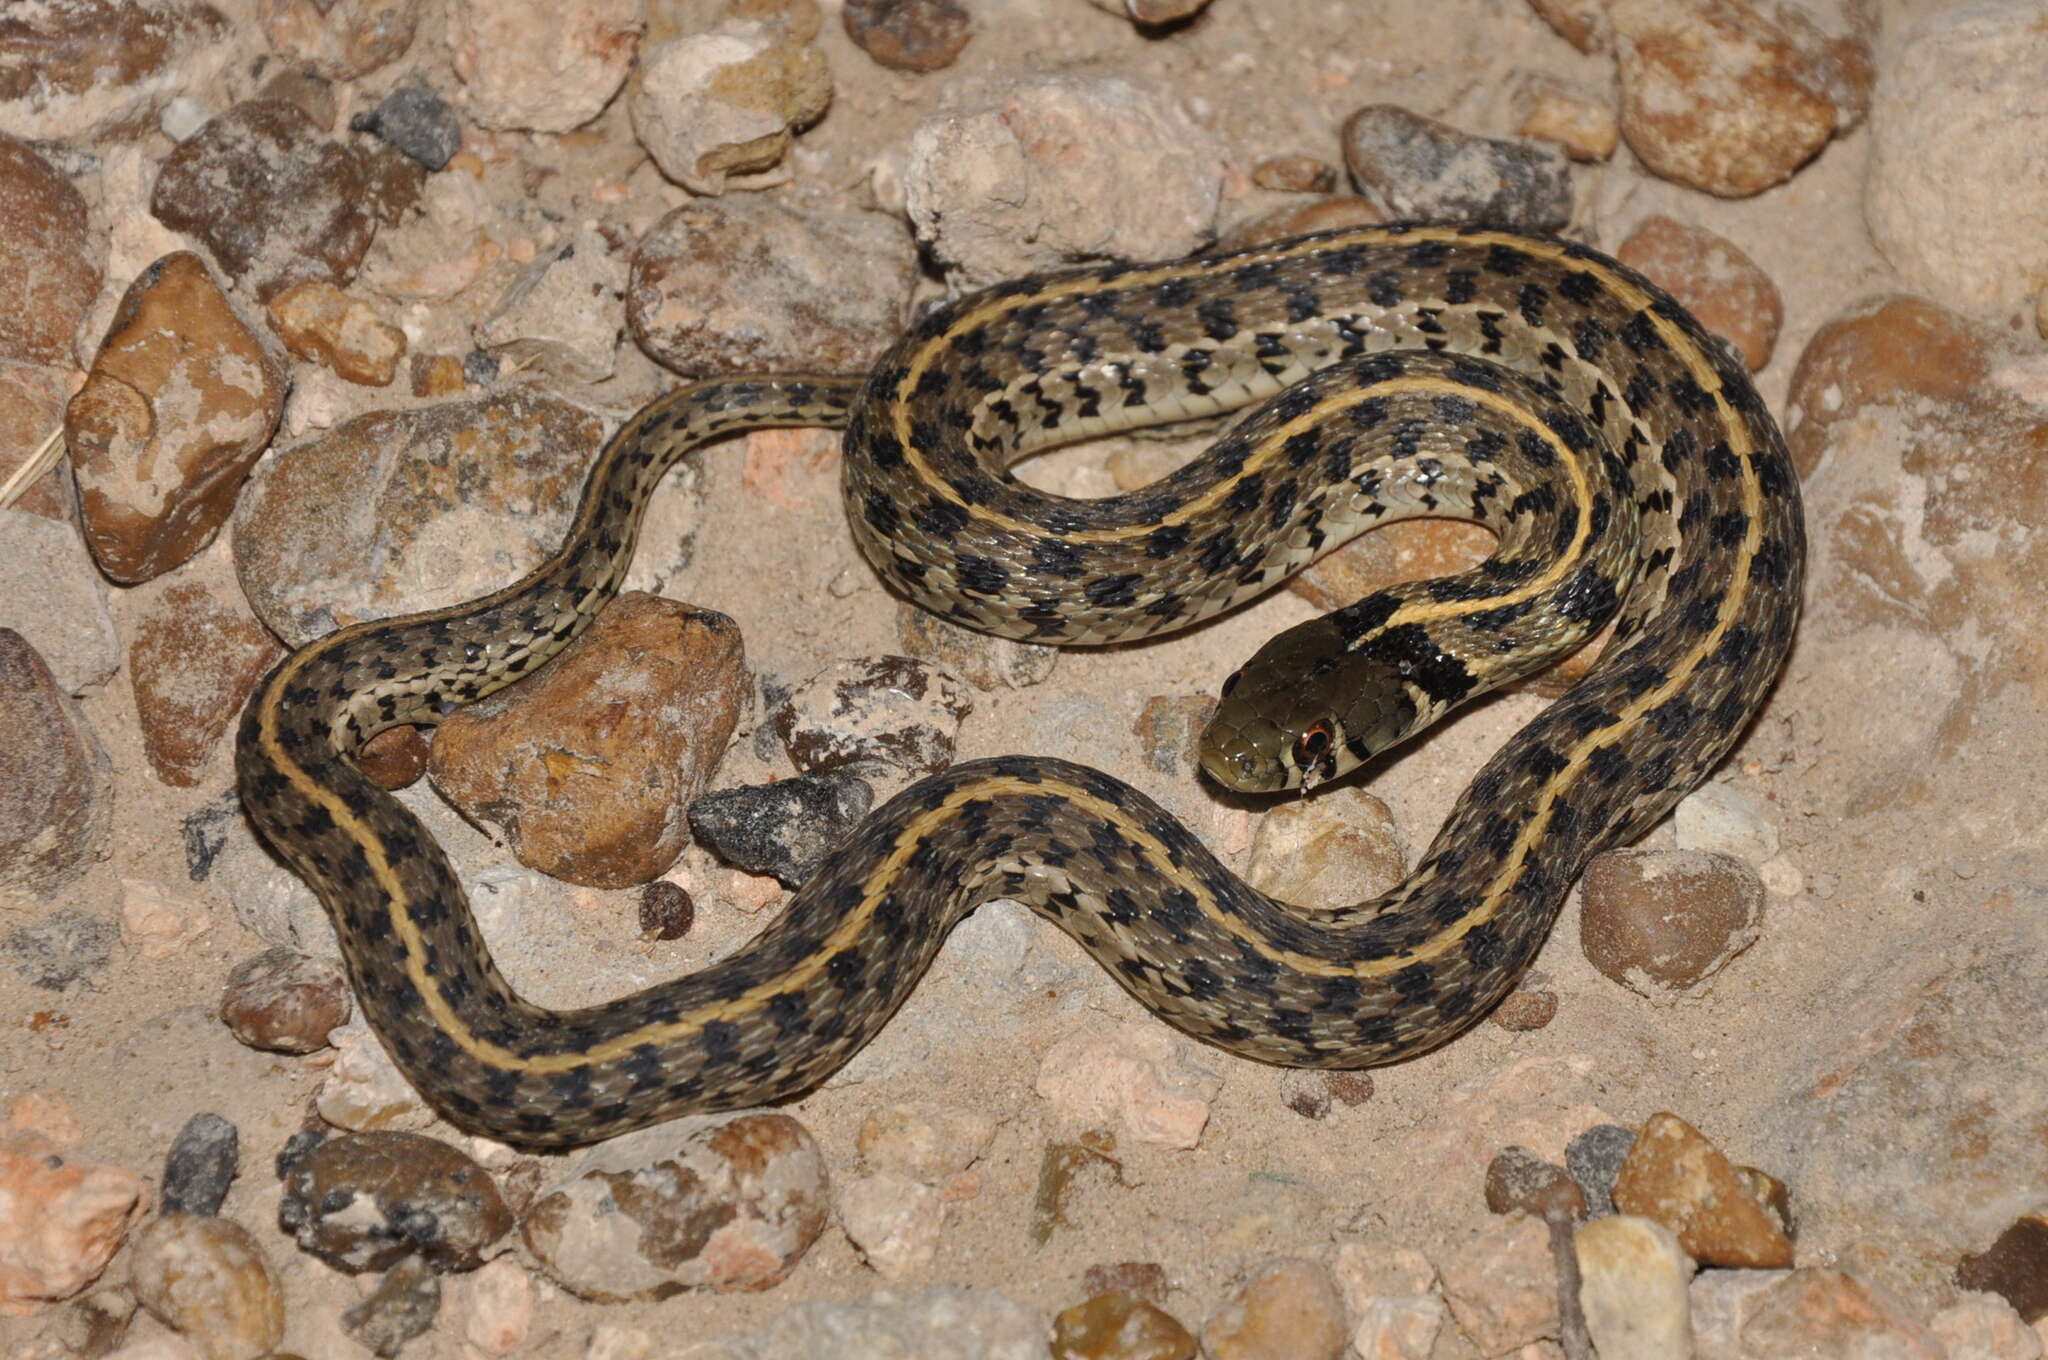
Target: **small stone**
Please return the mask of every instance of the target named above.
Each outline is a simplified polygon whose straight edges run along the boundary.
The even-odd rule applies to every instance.
[[[1322,231],[1376,225],[1386,220],[1384,213],[1369,199],[1351,194],[1331,194],[1274,210],[1240,222],[1225,233],[1218,242],[1218,249],[1240,249],[1272,243]]]
[[[184,952],[192,943],[212,929],[214,918],[205,903],[169,892],[162,885],[146,880],[124,878],[121,883],[121,923],[124,940],[145,959],[166,959]]]
[[[633,131],[665,176],[700,195],[718,196],[730,188],[759,188],[776,181],[768,174],[785,158],[796,132],[820,119],[832,99],[832,72],[821,50],[765,24],[728,21],[709,31],[686,34],[643,48],[628,97]]]
[[[448,34],[455,72],[468,88],[467,110],[480,127],[565,133],[593,120],[607,107],[632,70],[647,13],[641,0],[457,0],[449,6]]]
[[[1224,183],[1225,148],[1217,136],[1195,121],[1168,89],[1115,76],[1044,75],[1005,85],[976,85],[973,103],[933,113],[912,131],[903,176],[907,212],[918,239],[956,289],[969,289],[1069,263],[1107,258],[1162,259],[1186,255],[1211,241]],[[1143,183],[1145,193],[1116,201],[1101,193],[1101,185]]]
[[[1635,1141],[1635,1132],[1616,1124],[1600,1124],[1588,1129],[1571,1139],[1565,1150],[1565,1165],[1586,1195],[1589,1217],[1603,1217],[1613,1213],[1612,1187]]]
[[[305,72],[325,81],[349,81],[376,71],[403,57],[414,39],[421,12],[408,0],[267,0],[257,9],[269,44],[278,54],[305,63]],[[326,117],[318,119],[323,127],[331,125],[334,116],[330,99]],[[279,80],[265,85],[266,94],[278,94]]]
[[[1618,114],[1612,103],[1578,87],[1545,75],[1530,73],[1518,84],[1513,95],[1516,132],[1521,137],[1557,143],[1574,162],[1602,163],[1611,157],[1619,141]]]
[[[615,302],[623,296],[628,282],[628,265],[614,254],[606,238],[596,230],[584,230],[533,260],[512,283],[477,332],[478,341],[492,354],[521,372],[533,371],[572,382],[597,383],[614,375],[620,326]]]
[[[626,297],[626,317],[638,343],[655,361],[688,376],[787,370],[834,372],[863,371],[900,334],[917,269],[915,249],[898,225],[876,214],[856,212],[808,200],[748,196],[685,204],[660,220],[635,246]]]
[[[639,920],[642,939],[650,941],[671,941],[683,938],[694,922],[695,908],[690,894],[676,883],[659,880],[646,885],[642,890],[639,901]]]
[[[1153,1303],[1118,1292],[1104,1292],[1060,1312],[1053,1321],[1052,1354],[1055,1360],[1195,1360],[1197,1340],[1181,1323]]]
[[[1338,1250],[1333,1272],[1344,1297],[1348,1313],[1356,1322],[1351,1342],[1361,1360],[1429,1360],[1447,1317],[1446,1303],[1436,1289],[1437,1273],[1426,1257],[1413,1249],[1345,1242]]]
[[[1857,1360],[1870,1355],[1893,1360],[1946,1360],[1944,1348],[1917,1322],[1850,1275],[1828,1269],[1809,1268],[1792,1271],[1754,1297],[1748,1319],[1739,1333],[1746,1355],[1812,1357],[1816,1360]]]
[[[1543,1338],[1556,1337],[1560,1323],[1557,1278],[1547,1225],[1532,1217],[1495,1221],[1438,1256],[1443,1295],[1454,1318],[1484,1355],[1501,1356]]]
[[[13,630],[0,627],[0,728],[8,737],[0,746],[0,888],[46,896],[80,876],[107,851],[111,828],[113,792],[110,761],[82,710],[59,686],[37,650]],[[61,988],[80,975],[58,959],[74,952],[63,947],[53,918],[14,927],[6,937],[6,949],[16,957],[18,969],[37,986]],[[108,949],[115,932],[106,926]],[[66,526],[51,525],[70,539]]]
[[[346,980],[334,963],[282,948],[272,948],[245,960],[232,970],[224,987],[220,1007],[221,1019],[240,1042],[257,1049],[296,1054],[310,1053],[328,1046],[330,1033],[349,1019],[351,1000]]]
[[[1687,795],[1674,811],[1674,830],[1681,850],[1711,852],[1745,861],[1748,865],[1757,866],[1777,856],[1780,844],[1778,829],[1760,801],[1740,789],[1729,784],[1709,783]]]
[[[689,842],[685,810],[722,758],[745,700],[746,671],[739,629],[727,616],[661,597],[632,592],[616,600],[544,670],[519,685],[459,710],[441,724],[432,748],[429,772],[437,789],[470,819],[499,825],[519,862],[557,878],[589,886],[617,888],[647,883],[668,869]]]
[[[426,773],[430,762],[431,750],[419,728],[408,724],[384,730],[372,738],[357,752],[356,763],[360,771],[382,788],[391,791],[409,787]]]
[[[1585,873],[1581,907],[1581,943],[1586,956],[1605,976],[1645,996],[1660,1000],[1689,990],[1714,975],[1758,938],[1764,899],[1762,883],[1745,861],[1713,852],[1633,849],[1607,852],[1595,857]]]
[[[1611,0],[1607,10],[1615,32],[1622,93],[1621,132],[1646,167],[1664,178],[1723,197],[1748,197],[1788,178],[1836,134],[1857,122],[1868,102],[1872,76],[1870,53],[1860,39],[1829,39],[1803,14],[1786,6],[1764,12],[1743,0]]]
[[[1957,1285],[1964,1289],[1994,1294],[2006,1300],[2030,1324],[2048,1317],[2048,1210],[2023,1216],[2006,1228],[1983,1252],[1963,1256],[1954,1272]]]
[[[259,680],[286,653],[238,600],[223,600],[198,583],[186,582],[169,586],[138,623],[128,659],[144,753],[156,775],[171,787],[197,786],[206,763]]]
[[[191,558],[209,543],[229,514],[249,469],[267,446],[282,413],[287,383],[285,365],[274,343],[250,326],[198,256],[182,251],[157,260],[130,284],[85,381],[68,405],[65,425],[88,544],[106,575],[125,585],[147,580]]]
[[[664,1297],[681,1289],[709,1289],[720,1293],[769,1289],[791,1272],[825,1225],[829,1204],[824,1161],[808,1130],[785,1114],[761,1113],[665,1125],[617,1139],[579,1155],[566,1177],[529,1209],[521,1229],[526,1245],[548,1274],[574,1294],[598,1301]]]
[[[1200,737],[1217,708],[1217,701],[1208,695],[1184,695],[1180,696],[1154,696],[1146,700],[1133,726],[1148,765],[1163,774],[1190,775],[1197,769]]]
[[[217,1215],[238,1170],[239,1134],[234,1124],[217,1114],[201,1113],[188,1120],[167,1154],[162,1182],[161,1207],[163,1214]]]
[[[929,611],[907,602],[898,602],[898,638],[905,654],[927,661],[985,692],[1025,688],[1042,682],[1051,676],[1061,651],[1056,647],[997,637],[953,624]]]
[[[461,146],[461,123],[447,103],[428,90],[408,85],[393,92],[369,112],[356,115],[350,122],[351,130],[371,132],[430,171],[441,171]]]
[[[1371,1074],[1355,1071],[1330,1071],[1322,1074],[1325,1083],[1334,1099],[1347,1107],[1356,1107],[1369,1101],[1374,1094],[1375,1086]]]
[[[891,69],[926,72],[950,66],[971,38],[973,27],[969,12],[954,0],[846,0],[842,13],[847,34],[878,63]]]
[[[1292,904],[1313,910],[1335,909],[1371,899],[1399,884],[1406,873],[1406,858],[1390,811],[1380,798],[1349,784],[1316,797],[1279,804],[1265,813],[1255,834],[1245,876],[1254,888]]]
[[[1789,1238],[1794,1236],[1795,1224],[1792,1213],[1789,1188],[1777,1178],[1755,1167],[1736,1166],[1736,1174],[1752,1198],[1764,1208],[1775,1226]]]
[[[512,1258],[501,1258],[485,1263],[467,1281],[470,1310],[462,1332],[465,1342],[488,1355],[509,1354],[523,1347],[530,1333],[534,1306],[534,1289],[529,1275]]]
[[[1348,1339],[1343,1300],[1334,1281],[1322,1267],[1307,1261],[1283,1261],[1264,1268],[1202,1326],[1202,1348],[1214,1360],[1338,1360]]]
[[[10,956],[14,971],[34,988],[59,992],[106,971],[119,937],[118,927],[107,918],[75,908],[61,908],[34,922],[14,927],[0,938],[0,949]]]
[[[923,1269],[935,1259],[944,1218],[944,1202],[938,1190],[896,1172],[882,1172],[853,1179],[838,1190],[837,1201],[839,1221],[847,1236],[869,1265],[885,1277],[898,1278]]]
[[[329,1041],[335,1052],[314,1099],[315,1113],[332,1126],[361,1133],[422,1130],[433,1124],[436,1116],[413,1085],[405,1078],[359,1012],[351,1021],[330,1031]]]
[[[488,1174],[464,1153],[438,1140],[402,1131],[341,1134],[279,1161],[285,1192],[279,1208],[279,1224],[302,1248],[350,1275],[389,1269],[414,1253],[436,1272],[467,1271],[482,1263],[484,1252],[513,1228],[513,1218]]]
[[[1593,54],[1611,50],[1613,43],[1612,25],[1607,17],[1604,0],[1530,0],[1531,8],[1558,33],[1582,53]]]
[[[406,1257],[393,1264],[369,1295],[340,1314],[341,1328],[373,1354],[385,1357],[396,1356],[407,1343],[432,1329],[440,1310],[442,1292],[439,1278],[428,1265],[416,1258]]]
[[[1964,1300],[1935,1314],[1929,1322],[1929,1332],[1945,1349],[1949,1360],[2040,1360],[2044,1352],[2040,1334],[2028,1325],[2007,1300],[1990,1294],[1978,1293],[1965,1296]]]
[[[334,80],[322,75],[311,62],[285,67],[263,83],[255,97],[263,99],[279,99],[296,104],[309,115],[319,128],[328,129],[334,125],[339,109]]]
[[[390,385],[408,345],[403,331],[382,321],[372,307],[324,280],[295,284],[273,296],[267,306],[272,325],[288,349],[298,357],[320,363],[351,383],[367,386]]]
[[[1668,1228],[1647,1218],[1622,1215],[1601,1218],[1578,1226],[1574,1239],[1581,1280],[1579,1294],[1587,1330],[1602,1360],[1688,1360],[1695,1354],[1688,1289],[1694,1266]]]
[[[1321,1072],[1292,1069],[1280,1072],[1278,1084],[1281,1103],[1304,1119],[1319,1120],[1326,1118],[1332,1107],[1332,1093]]]
[[[1168,1279],[1163,1267],[1153,1262],[1122,1262],[1113,1264],[1091,1266],[1083,1273],[1082,1290],[1090,1297],[1110,1293],[1119,1293],[1162,1306],[1168,1292]]]
[[[959,723],[974,708],[971,696],[949,673],[911,657],[883,656],[836,662],[797,687],[772,716],[772,724],[793,765],[807,774],[843,770],[864,774],[895,772],[919,775],[940,771],[952,763]]]
[[[1700,1133],[1674,1114],[1658,1113],[1646,1121],[1616,1179],[1612,1194],[1616,1211],[1651,1218],[1674,1231],[1687,1254],[1702,1265],[1764,1269],[1788,1267],[1793,1258],[1791,1241],[1753,1196],[1732,1164]]]
[[[1706,329],[1733,344],[1750,370],[1759,371],[1770,361],[1782,320],[1782,302],[1773,281],[1737,247],[1718,235],[1662,215],[1646,218],[1617,249],[1616,257],[1674,295]]]
[[[450,396],[462,391],[466,383],[463,360],[458,356],[443,354],[426,354],[415,352],[409,358],[409,380],[411,394],[416,397],[427,398]]]
[[[92,240],[85,201],[74,186],[26,142],[0,134],[0,313],[10,320],[0,332],[0,359],[36,364],[71,365],[74,336],[98,294],[104,275],[105,246]]]
[[[233,1220],[170,1211],[138,1233],[129,1265],[131,1283],[138,1300],[156,1318],[194,1343],[206,1360],[252,1360],[276,1349],[284,1337],[285,1297],[258,1242]]]
[[[1573,198],[1565,154],[1555,146],[1479,138],[1389,103],[1364,107],[1347,118],[1342,135],[1346,163],[1360,192],[1391,218],[1459,221],[1530,231],[1556,231],[1569,220]]]
[[[1251,171],[1251,180],[1259,187],[1282,192],[1326,194],[1335,188],[1336,169],[1328,163],[1314,156],[1296,154],[1271,157],[1256,164]]]
[[[1532,980],[1526,980],[1501,1001],[1488,1018],[1496,1025],[1509,1032],[1528,1032],[1544,1028],[1555,1018],[1559,1007],[1559,994],[1547,987],[1533,985]]]
[[[223,270],[265,302],[293,284],[313,279],[343,285],[351,279],[375,236],[376,224],[365,203],[369,186],[354,149],[324,133],[299,106],[279,100],[251,100],[222,113],[171,152],[158,175],[149,210],[164,225],[204,241]]]
[[[1135,24],[1142,27],[1152,27],[1176,22],[1188,18],[1206,7],[1210,0],[1090,0],[1097,8],[1129,18]]]
[[[869,811],[874,797],[869,785],[850,773],[804,775],[770,784],[720,790],[699,797],[688,809],[689,824],[694,837],[725,861],[750,873],[771,874],[791,890],[801,886]]]
[[[1210,1103],[1221,1089],[1222,1079],[1196,1062],[1191,1047],[1160,1025],[1126,1026],[1112,1033],[1079,1033],[1057,1043],[1042,1057],[1034,1089],[1052,1104],[1055,1114],[1069,1125],[1090,1127],[1119,1122],[1138,1142],[1173,1148],[1194,1148],[1208,1119]]]
[[[1555,1219],[1575,1220],[1585,1218],[1587,1205],[1583,1192],[1566,1170],[1540,1158],[1522,1147],[1507,1147],[1494,1157],[1487,1168],[1485,1197],[1488,1209],[1495,1214],[1525,1213],[1547,1221]]]
[[[986,1152],[998,1127],[993,1115],[932,1102],[915,1102],[889,1106],[869,1113],[862,1122],[857,1145],[863,1162],[870,1171],[896,1173],[934,1186],[965,1170]]]
[[[19,1313],[27,1305],[71,1298],[98,1277],[149,1204],[148,1185],[124,1169],[72,1157],[40,1133],[18,1131],[0,1135],[0,1308]]]

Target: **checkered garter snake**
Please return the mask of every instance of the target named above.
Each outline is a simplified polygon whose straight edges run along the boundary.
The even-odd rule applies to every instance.
[[[456,1125],[530,1147],[590,1142],[679,1114],[773,1103],[812,1090],[882,1028],[963,914],[992,897],[1021,900],[1068,932],[1144,1005],[1184,1033],[1272,1064],[1358,1068],[1425,1052],[1464,1031],[1510,988],[1540,947],[1571,883],[1594,851],[1638,837],[1726,753],[1760,705],[1791,643],[1805,555],[1798,492],[1779,434],[1738,361],[1665,294],[1589,247],[1468,227],[1390,226],[1345,231],[1169,264],[1088,268],[1006,284],[934,310],[862,378],[771,376],[698,381],[629,419],[599,456],[565,546],[526,579],[473,603],[339,630],[288,657],[255,692],[238,737],[239,789],[256,825],[327,906],[366,1017],[410,1080]],[[517,996],[494,966],[452,867],[413,817],[352,764],[363,740],[498,690],[560,650],[618,589],[649,494],[675,460],[722,434],[772,425],[845,426],[844,496],[861,552],[891,586],[969,627],[1044,641],[1090,644],[1181,629],[1248,599],[1372,524],[1428,514],[1473,518],[1495,529],[1500,549],[1472,573],[1392,589],[1278,636],[1231,680],[1201,755],[1209,775],[1243,789],[1277,788],[1337,776],[1470,698],[1563,655],[1613,616],[1616,632],[1592,670],[1483,766],[1408,879],[1380,899],[1312,916],[1254,891],[1149,799],[1099,771],[1030,755],[962,763],[914,785],[873,813],[749,945],[704,970],[586,1010],[546,1011]],[[1085,502],[1036,492],[1007,474],[1029,452],[1107,431],[1216,415],[1260,404],[1202,456],[1142,491]]]

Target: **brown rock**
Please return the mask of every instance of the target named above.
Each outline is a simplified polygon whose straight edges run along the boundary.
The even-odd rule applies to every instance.
[[[772,716],[772,725],[796,769],[808,773],[889,769],[916,775],[937,772],[952,762],[959,724],[974,707],[969,693],[946,671],[909,657],[883,656],[844,661],[826,668],[797,688]]]
[[[1607,9],[1616,33],[1622,89],[1621,132],[1640,159],[1658,175],[1724,197],[1748,197],[1788,178],[1837,133],[1854,124],[1867,106],[1871,72],[1868,52],[1858,40],[1831,40],[1796,10],[1780,6],[1766,15],[1743,0],[1612,0]]]
[[[1219,242],[1219,249],[1244,248],[1322,231],[1377,224],[1385,220],[1385,214],[1368,199],[1351,194],[1332,194],[1302,204],[1281,208],[1249,220],[1233,228]]]
[[[1602,163],[1610,158],[1619,140],[1618,113],[1611,101],[1554,78],[1533,74],[1524,78],[1514,92],[1514,108],[1517,135],[1557,143],[1573,161]]]
[[[951,65],[970,39],[973,27],[970,15],[956,0],[846,0],[842,13],[848,35],[879,64],[893,69],[926,72]]]
[[[284,1294],[259,1244],[247,1230],[229,1219],[185,1213],[170,1213],[150,1223],[137,1237],[129,1262],[131,1283],[138,1299],[153,1316],[197,1346],[205,1360],[252,1360],[274,1350],[283,1339],[285,1320]]]
[[[47,895],[86,871],[107,849],[113,793],[110,762],[87,720],[72,699],[61,691],[38,652],[17,633],[0,627],[0,729],[9,735],[0,745],[0,888]]]
[[[416,726],[402,725],[381,732],[366,742],[357,754],[356,761],[359,769],[382,788],[393,791],[410,786],[426,773],[430,758],[429,744]]]
[[[1613,29],[1607,15],[1604,0],[1530,0],[1531,8],[1557,32],[1581,52],[1591,54],[1610,50],[1613,44]]]
[[[148,122],[175,95],[201,86],[216,73],[229,52],[230,24],[214,6],[189,0],[163,0],[145,5],[126,0],[46,0],[38,4],[9,6],[0,11],[0,105],[25,116],[19,130],[32,139],[85,141],[101,135],[134,132]]]
[[[1105,1292],[1062,1311],[1054,1318],[1052,1348],[1054,1360],[1194,1360],[1198,1342],[1181,1323],[1152,1303],[1123,1293]]]
[[[896,224],[874,214],[799,210],[777,199],[749,197],[693,203],[672,212],[647,233],[635,250],[626,302],[627,317],[638,343],[657,361],[686,376],[786,370],[838,372],[863,370],[899,334],[916,269],[913,245]]]
[[[1146,700],[1131,728],[1140,741],[1147,764],[1164,774],[1191,774],[1197,767],[1200,738],[1217,706],[1216,698],[1205,695],[1181,695],[1177,696],[1154,696]]]
[[[26,143],[0,133],[0,315],[10,319],[0,330],[0,358],[31,363],[70,364],[75,332],[98,294],[103,277],[104,244],[91,240],[85,202],[77,190]]]
[[[1540,1219],[1584,1219],[1588,1213],[1584,1191],[1564,1168],[1543,1160],[1522,1147],[1507,1147],[1497,1154],[1486,1168],[1485,1199],[1489,1211],[1496,1214],[1524,1213]]]
[[[1313,156],[1295,154],[1268,158],[1255,165],[1250,176],[1254,184],[1262,188],[1285,192],[1326,194],[1336,187],[1336,170],[1329,163]]]
[[[232,509],[245,476],[265,448],[280,418],[286,387],[285,365],[243,318],[197,255],[180,251],[156,261],[137,278],[124,297],[83,386],[69,403],[66,427],[88,543],[105,574],[127,585],[149,579],[193,557],[210,542]]]
[[[1524,982],[1499,1003],[1488,1018],[1496,1025],[1511,1032],[1527,1032],[1544,1028],[1555,1018],[1559,1005],[1559,995],[1548,987],[1537,985],[1533,977]]]
[[[1616,257],[1668,291],[1710,331],[1730,341],[1753,372],[1762,369],[1770,360],[1782,319],[1782,303],[1773,282],[1735,245],[1712,233],[1658,214],[1643,221],[1619,248]]]
[[[0,363],[0,484],[10,483],[31,461],[40,459],[47,469],[20,488],[8,508],[70,525],[76,517],[72,480],[64,468],[63,448],[45,442],[60,431],[68,394],[69,368]]]
[[[411,394],[416,397],[429,398],[453,395],[462,391],[466,381],[461,358],[451,355],[413,353],[410,357],[409,370]]]
[[[369,305],[325,281],[296,284],[273,297],[267,305],[272,324],[288,349],[299,357],[322,364],[350,382],[368,386],[389,386],[408,345],[403,331],[381,320]]]
[[[150,211],[167,226],[203,240],[227,274],[265,302],[293,284],[313,279],[344,285],[353,275],[375,235],[376,222],[366,206],[368,185],[357,155],[349,145],[326,135],[300,107],[282,100],[251,100],[222,113],[171,152],[159,173]]]
[[[241,607],[221,601],[199,585],[184,582],[166,589],[139,623],[129,655],[129,669],[146,756],[158,777],[174,787],[194,787],[204,764],[260,677],[285,654],[274,638]]]
[[[671,941],[683,938],[694,924],[695,910],[694,901],[686,890],[672,882],[658,880],[645,885],[639,899],[639,921],[641,937],[644,941]]]
[[[337,1269],[352,1274],[382,1271],[417,1253],[436,1272],[473,1270],[483,1261],[485,1251],[513,1228],[514,1220],[490,1176],[472,1158],[445,1142],[413,1133],[378,1131],[339,1135],[282,1159],[283,1198],[277,1215],[280,1228],[294,1236],[300,1247]]]
[[[220,1005],[221,1020],[240,1042],[255,1049],[296,1054],[311,1053],[327,1046],[329,1033],[349,1019],[352,1002],[346,981],[334,963],[277,947],[248,958],[232,970],[225,985]]]
[[[1345,162],[1361,194],[1394,219],[1454,220],[1532,231],[1555,231],[1569,220],[1573,197],[1565,155],[1554,145],[1482,138],[1392,104],[1373,104],[1357,110],[1345,122],[1342,134]]]
[[[1660,1112],[1645,1122],[1615,1182],[1611,1196],[1617,1211],[1653,1219],[1672,1230],[1689,1255],[1701,1265],[1758,1269],[1785,1268],[1793,1262],[1793,1244],[1751,1192],[1738,1170],[1709,1141],[1678,1116]]]
[[[1203,1325],[1202,1348],[1214,1360],[1338,1360],[1348,1339],[1343,1299],[1335,1283],[1322,1267],[1309,1261],[1282,1261],[1264,1269]]]
[[[1750,1305],[1750,1314],[1739,1333],[1746,1355],[1811,1357],[1815,1360],[1849,1360],[1878,1355],[1905,1360],[1944,1360],[1949,1353],[1922,1325],[1850,1275],[1825,1268],[1797,1269],[1762,1292]]]
[[[420,11],[414,0],[259,0],[259,15],[272,50],[303,63],[328,80],[345,81],[367,75],[401,58],[413,41]]]
[[[1689,989],[1713,975],[1758,938],[1765,892],[1755,870],[1739,859],[1713,852],[1628,849],[1603,853],[1590,863],[1584,877],[1581,912],[1582,947],[1588,959],[1607,977],[1649,997]]]
[[[1981,1253],[1964,1256],[1957,1266],[1954,1278],[1962,1289],[1994,1293],[2005,1299],[2028,1324],[2048,1318],[2048,1211],[2020,1217]]]
[[[738,627],[725,615],[635,592],[615,601],[561,656],[524,683],[460,710],[441,725],[429,768],[436,787],[470,818],[500,825],[521,863],[570,882],[614,888],[649,882],[667,869],[690,841],[685,812],[722,757],[745,699],[747,677]]]

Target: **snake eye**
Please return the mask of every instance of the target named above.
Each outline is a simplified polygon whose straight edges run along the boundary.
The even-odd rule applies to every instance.
[[[1222,683],[1220,691],[1222,697],[1228,698],[1236,686],[1242,671],[1231,673]]]
[[[1304,731],[1295,744],[1294,752],[1296,767],[1304,771],[1311,771],[1317,767],[1330,750],[1333,733],[1329,720],[1320,720]]]

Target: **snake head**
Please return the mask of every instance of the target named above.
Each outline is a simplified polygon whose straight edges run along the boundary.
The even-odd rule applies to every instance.
[[[1259,793],[1311,787],[1344,774],[1415,732],[1421,708],[1413,686],[1394,665],[1351,650],[1336,625],[1320,618],[1278,634],[1224,683],[1220,703],[1200,741],[1200,765],[1219,785],[1238,792]]]

